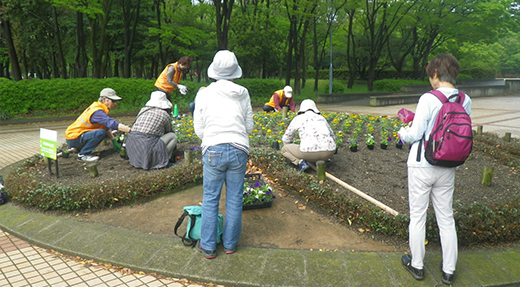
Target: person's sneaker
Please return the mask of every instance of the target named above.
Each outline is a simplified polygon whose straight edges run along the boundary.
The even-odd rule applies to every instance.
[[[301,160],[299,164],[298,165],[298,172],[302,172],[309,168],[309,164],[304,160]]]
[[[225,254],[234,254],[236,251],[236,247],[234,248],[225,248]]]
[[[402,264],[405,269],[410,272],[414,279],[419,280],[423,280],[424,278],[424,270],[422,269],[418,269],[411,266],[411,256],[407,254],[406,254],[402,256]]]
[[[100,160],[98,156],[90,155],[84,155],[78,154],[78,160],[80,160],[86,162],[92,162]]]
[[[447,285],[451,285],[453,284],[454,274],[446,273],[441,269],[442,275],[442,282]]]
[[[208,259],[211,259],[216,257],[216,253],[215,250],[206,250],[201,247],[200,242],[199,240],[196,245],[196,249],[200,252],[201,252],[204,257]]]

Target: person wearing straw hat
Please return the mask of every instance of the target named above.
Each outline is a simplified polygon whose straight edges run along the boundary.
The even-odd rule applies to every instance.
[[[109,111],[113,109],[117,106],[118,101],[122,100],[112,88],[104,88],[100,93],[99,99],[88,107],[65,131],[65,138],[68,145],[79,151],[78,156],[78,160],[89,162],[99,161],[99,157],[93,154],[94,149],[107,137],[112,140],[115,150],[119,151],[121,149],[115,140],[113,135],[110,130],[116,130],[124,132],[130,132],[131,128],[117,121],[108,116]]]
[[[293,97],[293,91],[290,86],[286,86],[281,90],[275,91],[273,95],[268,102],[264,104],[263,110],[267,112],[276,111],[281,111],[284,106],[288,107],[290,111],[295,112],[295,103]]]
[[[167,110],[171,109],[172,105],[170,101],[168,101],[165,93],[161,91],[153,91],[151,95],[150,99],[137,115],[135,122],[132,126],[132,130],[129,134],[126,140],[126,144],[127,154],[131,164],[135,167],[148,170],[168,167],[173,165],[173,153],[176,148],[178,139],[173,129],[171,121]]]
[[[308,162],[315,162],[321,160],[325,161],[332,158],[336,150],[335,137],[334,133],[327,121],[320,113],[313,100],[307,99],[300,104],[300,109],[297,116],[293,118],[282,138],[284,145],[281,150],[284,157],[288,158],[292,163],[298,167],[298,171],[302,172],[309,168]],[[292,143],[294,136],[297,131],[300,138],[300,144]]]
[[[203,187],[204,191],[202,206],[201,239],[196,245],[197,250],[202,253],[206,259],[216,258],[216,248],[219,202],[224,182],[226,187],[226,214],[222,241],[226,255],[235,253],[240,236],[242,223],[243,191],[249,148],[249,134],[253,129],[253,115],[249,93],[247,89],[233,82],[233,80],[242,77],[242,70],[233,52],[226,50],[221,50],[216,53],[213,60],[208,69],[208,76],[217,81],[198,91],[195,101],[194,126],[195,132],[202,141],[201,145],[203,157]]]

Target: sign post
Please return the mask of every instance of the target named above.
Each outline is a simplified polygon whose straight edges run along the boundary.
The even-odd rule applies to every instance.
[[[55,160],[56,174],[57,178],[59,177],[59,173],[57,157],[57,131],[47,129],[43,128],[40,128],[40,154],[44,157],[48,158],[48,165],[49,171],[52,175],[51,166],[51,160]]]

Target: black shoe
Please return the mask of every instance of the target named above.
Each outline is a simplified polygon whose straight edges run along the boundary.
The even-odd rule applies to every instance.
[[[447,285],[451,285],[453,284],[454,274],[445,273],[441,268],[442,276],[442,282]]]
[[[423,280],[425,276],[424,275],[424,270],[422,269],[417,269],[411,266],[411,256],[407,254],[406,254],[402,256],[402,264],[405,269],[410,272],[414,279],[419,280]]]

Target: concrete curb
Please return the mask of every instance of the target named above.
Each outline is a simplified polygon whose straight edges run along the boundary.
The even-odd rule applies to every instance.
[[[221,246],[217,252],[219,256],[212,260],[206,260],[194,249],[183,246],[179,238],[148,234],[119,227],[81,221],[67,216],[52,215],[31,211],[9,203],[0,207],[0,227],[8,232],[37,245],[71,255],[141,271],[203,282],[210,282],[233,286],[433,286],[440,285],[441,276],[439,266],[442,259],[440,252],[429,252],[426,258],[426,280],[416,282],[402,267],[400,263],[401,252],[379,253],[360,252],[356,253],[326,252],[302,250],[266,249],[259,248],[241,247],[235,255],[225,255]],[[482,250],[460,252],[456,281],[458,286],[489,286],[509,284],[520,284],[520,247],[501,250]]]

